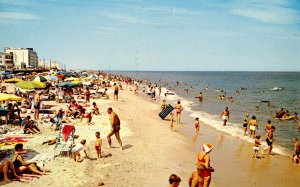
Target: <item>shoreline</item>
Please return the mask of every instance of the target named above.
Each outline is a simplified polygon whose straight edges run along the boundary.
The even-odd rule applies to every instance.
[[[193,120],[185,110],[182,120],[183,124],[175,124],[174,129],[179,132],[170,132],[169,125],[169,121],[160,119],[158,115],[160,108],[160,103],[151,102],[144,98],[136,95],[127,89],[121,90],[119,101],[108,100],[91,100],[91,102],[96,101],[100,109],[102,116],[95,117],[96,122],[94,126],[88,126],[84,124],[76,125],[76,133],[81,137],[75,142],[77,143],[83,138],[89,138],[88,143],[90,154],[95,158],[95,151],[93,147],[94,133],[95,129],[100,129],[102,132],[101,136],[103,141],[103,155],[113,154],[100,160],[89,160],[85,159],[82,163],[75,163],[71,158],[65,157],[59,157],[45,166],[53,171],[49,175],[43,176],[28,183],[22,183],[26,186],[95,186],[100,182],[104,182],[105,186],[168,186],[168,176],[174,173],[181,177],[182,181],[180,186],[188,186],[187,181],[192,172],[196,170],[195,162],[198,152],[201,148],[203,143],[212,143],[214,148],[210,155],[215,171],[212,175],[212,187],[217,186],[269,186],[271,182],[273,186],[294,186],[300,183],[300,176],[297,165],[290,166],[290,159],[279,155],[272,156],[262,159],[252,159],[252,144],[244,141],[235,141],[238,139],[218,131],[207,125],[201,123],[200,134],[196,144],[193,144],[193,137],[187,133],[190,129],[194,129]],[[106,136],[107,123],[108,117],[106,113],[106,108],[112,106],[121,119],[121,138],[126,149],[122,151],[118,149],[104,149],[107,145]],[[54,147],[41,147],[39,143],[29,142],[27,147],[40,152],[49,149]],[[5,186],[19,186],[19,183],[14,182]],[[37,142],[45,139],[41,136],[36,136]],[[117,145],[116,139],[112,137],[113,145]],[[67,180],[58,180],[61,176],[65,176]]]

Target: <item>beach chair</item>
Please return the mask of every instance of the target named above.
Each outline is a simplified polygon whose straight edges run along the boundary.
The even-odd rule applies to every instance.
[[[62,156],[68,154],[66,155],[70,156],[71,150],[74,144],[74,137],[75,129],[74,125],[70,125],[66,124],[66,125],[61,126],[61,128],[58,135],[57,140],[57,142],[54,148],[54,154],[57,155]]]

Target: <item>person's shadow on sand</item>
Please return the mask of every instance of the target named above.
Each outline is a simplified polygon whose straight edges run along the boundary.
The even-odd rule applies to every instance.
[[[123,150],[129,149],[133,147],[133,145],[128,144],[124,146],[123,145]]]

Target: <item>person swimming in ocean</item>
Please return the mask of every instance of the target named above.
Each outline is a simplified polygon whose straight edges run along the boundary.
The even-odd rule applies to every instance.
[[[283,108],[281,108],[281,110],[276,113],[274,117],[275,118],[282,118],[285,114],[285,112]]]

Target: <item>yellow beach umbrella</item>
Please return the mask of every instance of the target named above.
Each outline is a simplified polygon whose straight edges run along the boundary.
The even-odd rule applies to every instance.
[[[81,84],[83,82],[78,80],[77,80],[75,81],[71,81],[72,83],[77,84]]]
[[[84,77],[86,78],[82,78],[82,80],[87,81],[92,80],[92,78],[90,77]]]
[[[72,77],[64,79],[66,81],[79,81],[80,79],[79,78]]]
[[[16,78],[13,78],[9,79],[3,81],[6,83],[16,83],[22,81],[23,81],[23,80]]]
[[[13,94],[8,94],[0,93],[0,101],[8,101],[6,100],[11,101],[18,101],[22,100],[22,98]]]
[[[29,90],[38,89],[42,89],[46,87],[46,85],[44,83],[35,81],[21,81],[23,82],[18,82],[18,83],[14,85],[17,87],[23,89]]]

